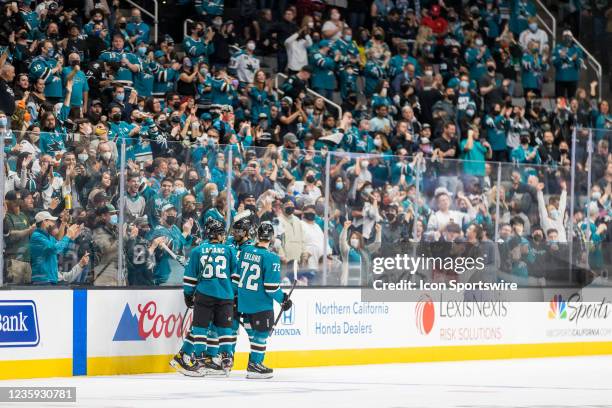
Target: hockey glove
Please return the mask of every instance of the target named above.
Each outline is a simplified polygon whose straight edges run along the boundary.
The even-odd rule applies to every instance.
[[[281,304],[281,309],[284,311],[290,310],[292,306],[292,302],[291,299],[289,299],[287,294],[285,292],[283,301]]]
[[[185,305],[189,308],[193,308],[194,302],[193,296],[191,295],[186,295],[185,293],[184,297]]]

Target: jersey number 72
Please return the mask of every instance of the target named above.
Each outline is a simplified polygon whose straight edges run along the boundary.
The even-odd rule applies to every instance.
[[[241,264],[242,273],[241,274],[241,278],[239,283],[239,287],[245,287],[245,277],[246,279],[246,289],[250,290],[257,291],[258,287],[258,279],[260,278],[261,272],[260,266],[257,264],[252,264],[248,262],[244,261]]]

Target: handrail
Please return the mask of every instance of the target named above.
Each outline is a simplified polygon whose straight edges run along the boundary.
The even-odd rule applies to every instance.
[[[338,114],[338,120],[342,119],[343,112],[341,106],[337,104],[313,90],[309,88],[306,88],[306,91],[314,96],[322,98],[326,104],[333,106],[337,110]],[[279,83],[278,79],[280,75],[284,80],[288,79],[288,76],[280,72],[275,75],[274,85],[277,90],[280,94],[285,94],[279,87]]]
[[[575,38],[574,39],[575,44],[582,50],[582,52],[587,56],[587,60],[591,66],[591,68],[595,71],[598,81],[598,97],[602,99],[603,83],[603,73],[602,66],[592,54]]]
[[[574,37],[574,41],[587,57],[587,61],[591,68],[595,71],[598,81],[598,92],[599,98],[602,98],[603,84],[603,72],[601,64],[597,61],[593,55],[587,51],[585,47]],[[553,46],[550,50],[554,49],[556,42],[556,34],[557,24],[556,19],[550,10],[543,4],[541,0],[535,0],[540,10],[544,13],[551,19],[552,23]],[[540,15],[537,15],[538,19],[547,29],[552,30],[546,24]]]
[[[156,44],[158,41],[158,22],[159,24],[158,15],[159,15],[158,8],[158,0],[153,0],[154,4],[154,12],[152,13],[139,4],[132,0],[126,0],[126,2],[130,4],[134,7],[138,9],[143,13],[152,18],[154,22],[154,40]]]
[[[183,38],[187,37],[188,36],[187,25],[190,23],[194,23],[194,20],[190,19],[185,19],[183,25]]]
[[[551,51],[556,46],[557,30],[557,22],[555,17],[541,1],[542,0],[535,0],[541,10],[550,18],[551,22],[551,27],[548,26],[542,17],[538,13],[537,16],[538,20],[544,27],[548,29],[548,30],[552,36],[552,43]]]

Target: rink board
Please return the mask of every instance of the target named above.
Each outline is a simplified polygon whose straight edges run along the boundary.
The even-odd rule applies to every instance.
[[[483,302],[478,304],[432,297],[417,303],[363,303],[359,289],[307,289],[295,289],[293,296],[295,308],[284,313],[274,334],[268,341],[266,363],[273,367],[298,367],[360,364],[544,357],[612,354],[612,305],[603,299],[600,303],[580,303],[568,301],[568,295],[550,302],[528,303],[512,303],[500,301]],[[28,312],[32,301],[36,306],[38,336],[17,335],[17,345],[10,342],[15,339],[0,330],[0,378],[12,378],[142,373],[171,371],[167,361],[182,343],[182,328],[190,324],[191,312],[183,319],[185,308],[181,289],[159,290],[73,290],[0,291],[0,301],[21,301],[17,306]],[[236,368],[245,368],[248,355],[248,339],[241,329],[237,347]]]

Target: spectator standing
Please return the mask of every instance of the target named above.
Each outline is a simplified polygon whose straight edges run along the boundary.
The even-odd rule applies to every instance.
[[[57,256],[67,251],[70,245],[80,233],[82,225],[74,224],[67,228],[66,234],[59,240],[51,234],[57,230],[56,225],[57,217],[53,217],[48,211],[43,211],[36,214],[35,219],[37,228],[32,234],[29,245],[30,249],[32,268],[32,284],[57,284],[59,278],[58,274],[59,268]]]
[[[290,73],[295,74],[299,72],[302,68],[308,64],[308,49],[313,46],[313,42],[310,33],[311,28],[307,25],[291,35],[285,40],[284,45],[286,49],[288,61],[287,66]]]
[[[564,30],[562,42],[558,43],[553,51],[552,62],[556,70],[555,79],[555,96],[562,97],[572,98],[576,93],[577,85],[582,67],[583,61],[583,57],[582,52],[575,42],[571,31]]]
[[[29,246],[30,237],[36,228],[35,224],[30,225],[30,221],[27,215],[21,212],[21,193],[14,191],[8,191],[5,196],[7,211],[4,218],[4,232],[5,248],[4,259],[6,282],[14,284],[29,284],[31,281],[31,270]]]

